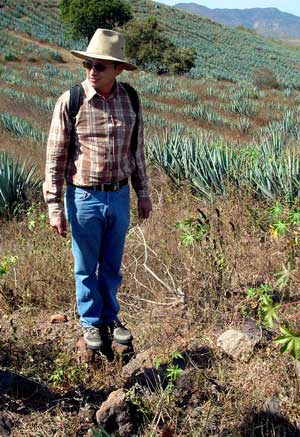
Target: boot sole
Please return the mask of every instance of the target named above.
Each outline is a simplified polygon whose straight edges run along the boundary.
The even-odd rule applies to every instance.
[[[132,342],[133,338],[132,338],[129,340],[118,340],[114,338],[114,341],[119,344],[126,345],[130,344]]]
[[[102,344],[98,346],[96,346],[88,345],[86,342],[86,346],[88,349],[95,350],[100,349],[102,346]]]

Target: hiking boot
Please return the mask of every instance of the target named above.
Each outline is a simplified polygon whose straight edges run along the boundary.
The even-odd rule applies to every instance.
[[[99,328],[95,327],[84,327],[84,338],[86,345],[89,349],[99,349],[102,345],[102,340]]]
[[[116,320],[109,324],[111,332],[112,332],[113,340],[120,344],[126,345],[132,342],[133,337],[130,331],[118,320]]]

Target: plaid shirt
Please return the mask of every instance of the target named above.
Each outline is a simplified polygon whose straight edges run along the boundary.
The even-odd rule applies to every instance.
[[[139,199],[149,197],[147,182],[144,151],[143,121],[141,106],[138,116],[139,127],[138,132],[138,142],[135,152],[131,151],[131,137],[136,116],[131,104],[130,99],[125,89],[120,83],[116,82],[108,98],[104,98],[96,92],[86,79],[82,84],[84,89],[83,101],[76,118],[76,134],[75,145],[70,158],[68,160],[68,150],[72,125],[69,113],[69,103],[70,91],[65,92],[58,100],[55,107],[51,124],[47,143],[46,176],[43,186],[44,197],[48,207],[50,216],[61,215],[63,211],[62,195],[64,180],[68,183],[83,186],[95,185],[107,182],[118,182],[130,176],[133,187]]]

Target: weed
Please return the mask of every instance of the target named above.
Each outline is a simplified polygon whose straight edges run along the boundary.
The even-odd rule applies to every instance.
[[[189,246],[197,242],[200,242],[203,237],[207,234],[208,230],[207,224],[202,221],[204,220],[200,217],[196,218],[189,218],[175,224],[175,228],[179,229],[181,232],[181,244],[184,246]]]
[[[280,327],[280,330],[283,335],[278,337],[274,340],[275,343],[281,345],[280,353],[290,353],[291,356],[297,360],[299,360],[300,356],[299,354],[300,348],[300,332],[298,333],[295,332],[291,330],[289,330],[285,327]]]
[[[71,362],[70,357],[66,356],[63,354],[55,361],[56,367],[54,371],[49,378],[49,382],[53,384],[56,387],[61,387],[66,385],[71,386],[81,383],[85,376],[86,372],[89,366],[85,363],[81,365],[75,365]]]
[[[15,266],[17,261],[17,257],[15,256],[7,256],[3,257],[0,263],[0,277],[9,272],[11,266]]]
[[[272,302],[274,301],[270,294],[272,289],[268,284],[262,284],[258,287],[254,288],[248,288],[246,291],[247,298],[250,302],[250,307],[257,310],[260,322],[264,325],[269,328],[274,328],[274,322],[279,320],[278,309],[280,308],[280,304]],[[244,306],[243,313],[245,314],[248,312]]]
[[[169,382],[173,382],[177,380],[181,375],[183,371],[178,365],[170,364],[167,369],[167,377],[169,381]]]

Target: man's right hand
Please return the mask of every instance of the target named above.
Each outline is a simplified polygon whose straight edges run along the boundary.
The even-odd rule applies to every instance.
[[[64,237],[66,236],[67,228],[67,224],[65,216],[57,216],[55,217],[51,217],[50,220],[50,226],[55,229],[60,236]]]

